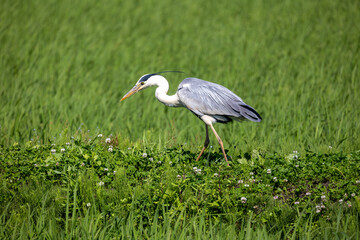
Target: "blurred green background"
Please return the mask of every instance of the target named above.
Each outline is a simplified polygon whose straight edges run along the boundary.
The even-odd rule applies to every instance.
[[[120,103],[121,98],[143,74],[167,70],[181,70],[187,74],[168,73],[164,75],[170,82],[170,94],[174,94],[180,81],[186,77],[197,77],[224,85],[240,96],[247,103],[255,108],[264,119],[261,123],[246,122],[215,126],[227,149],[235,145],[242,150],[258,148],[273,152],[285,152],[304,149],[316,151],[328,151],[330,147],[344,151],[359,150],[360,84],[359,78],[360,42],[360,1],[310,0],[299,1],[261,0],[236,1],[194,0],[173,1],[157,0],[138,1],[50,0],[0,0],[0,144],[6,146],[15,142],[23,143],[31,139],[36,139],[43,143],[54,142],[67,127],[70,135],[86,133],[93,137],[98,133],[135,141],[144,138],[167,145],[185,143],[200,149],[204,138],[204,124],[186,109],[171,109],[159,103],[154,96],[155,89],[148,89]],[[215,138],[211,136],[212,144],[217,144]]]

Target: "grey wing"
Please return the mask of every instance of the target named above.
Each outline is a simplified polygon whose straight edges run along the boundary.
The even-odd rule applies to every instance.
[[[242,99],[225,87],[214,83],[194,78],[187,78],[180,83],[177,93],[182,104],[199,117],[206,115],[212,116],[219,122],[227,122],[233,119],[238,120],[246,119],[257,122],[261,121],[260,115],[250,106],[244,103]]]

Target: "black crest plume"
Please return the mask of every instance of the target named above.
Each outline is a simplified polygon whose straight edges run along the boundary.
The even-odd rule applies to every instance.
[[[184,73],[186,72],[178,71],[161,71],[163,72],[159,72],[145,75],[138,81],[140,82],[144,82],[148,80],[151,76],[158,75],[162,73],[174,72],[175,73]]]

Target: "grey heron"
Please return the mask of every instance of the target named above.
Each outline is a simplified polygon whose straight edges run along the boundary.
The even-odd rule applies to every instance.
[[[151,86],[157,86],[155,92],[155,96],[159,101],[167,106],[174,107],[184,107],[188,109],[205,123],[206,136],[203,148],[195,161],[198,161],[206,148],[208,147],[209,143],[208,127],[210,126],[220,145],[222,152],[227,163],[229,165],[222,141],[213,126],[214,123],[227,123],[233,120],[239,121],[244,120],[248,120],[256,122],[260,122],[262,119],[255,109],[248,105],[239,97],[234,93],[222,85],[195,78],[185,78],[179,85],[177,91],[174,95],[169,96],[167,94],[169,87],[168,81],[160,74],[165,72],[160,72],[156,73],[148,74],[142,76],[135,85],[120,101],[122,101],[129,97],[135,93]]]

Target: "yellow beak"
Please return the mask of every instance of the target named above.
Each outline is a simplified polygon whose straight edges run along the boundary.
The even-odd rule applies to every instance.
[[[141,88],[141,84],[137,84],[127,93],[126,93],[120,101],[122,101],[129,97],[140,90]]]

